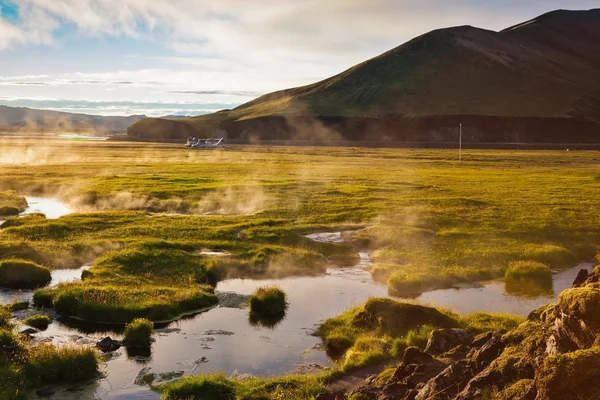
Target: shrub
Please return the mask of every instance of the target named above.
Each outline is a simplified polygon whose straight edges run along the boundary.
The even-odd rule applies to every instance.
[[[151,337],[154,324],[150,321],[143,318],[134,319],[134,320],[125,326],[124,336],[123,343],[125,346],[136,347],[147,347],[151,345]]]
[[[29,348],[28,359],[23,368],[28,379],[39,384],[61,382],[70,382],[94,378],[97,374],[98,370],[98,362],[97,355],[94,349],[90,348],[76,347],[71,347],[65,346],[60,348],[47,344]]]
[[[51,274],[49,269],[29,261],[14,259],[8,259],[0,261],[0,287],[5,287],[17,289],[31,289],[47,285],[51,280]]]
[[[52,318],[46,315],[32,315],[27,318],[24,322],[26,324],[39,329],[46,329],[51,322],[52,322]]]
[[[283,312],[287,309],[286,293],[280,288],[276,286],[272,286],[270,287],[262,287],[257,289],[249,299],[249,307],[251,313],[262,314],[279,314]]]
[[[228,380],[222,375],[207,376],[188,377],[174,383],[168,384],[162,396],[163,400],[236,400],[236,390],[235,385],[232,381]]]

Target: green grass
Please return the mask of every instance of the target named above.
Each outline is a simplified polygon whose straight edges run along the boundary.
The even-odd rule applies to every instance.
[[[48,325],[52,322],[52,318],[46,315],[33,315],[28,317],[24,320],[25,324],[26,324],[35,328],[42,329],[47,329]]]
[[[50,344],[32,345],[27,341],[20,337],[8,327],[0,327],[0,399],[20,399],[29,398],[28,393],[42,385],[55,384],[65,382],[76,382],[93,379],[98,376],[98,367],[99,363],[96,352],[93,348],[62,346],[64,347],[56,347]]]
[[[228,379],[221,374],[211,374],[184,378],[176,382],[164,384],[156,388],[162,393],[162,400],[262,400],[266,399],[275,400],[312,400],[319,394],[326,390],[321,378],[314,376],[300,376],[290,375],[278,378],[253,378],[241,380]]]
[[[387,360],[401,357],[406,347],[415,346],[424,350],[431,331],[438,328],[463,328],[474,334],[503,329],[509,330],[516,327],[526,319],[511,314],[478,312],[464,315],[459,315],[449,310],[398,302],[388,299],[371,298],[363,305],[352,308],[337,316],[326,320],[316,331],[315,335],[321,337],[329,354],[339,361],[335,374],[345,373],[355,369]]]
[[[6,259],[0,261],[0,287],[19,289],[31,289],[47,285],[51,280],[51,274],[49,269],[30,261],[15,259]]]
[[[6,216],[17,215],[22,212],[28,207],[28,203],[24,197],[20,196],[14,191],[7,190],[9,191],[0,191],[0,216]]]
[[[151,345],[151,338],[154,324],[150,321],[142,318],[138,318],[129,323],[125,327],[123,341],[123,345],[130,347],[147,347]]]
[[[276,286],[272,286],[268,287],[262,287],[257,289],[249,298],[248,302],[250,313],[259,315],[270,314],[280,314],[285,312],[288,306],[285,292],[280,288]]]
[[[0,306],[0,329],[6,329],[4,328],[12,329],[13,325],[11,321],[12,316],[11,311],[8,307],[4,306]]]
[[[531,280],[544,282],[545,281],[552,281],[552,273],[548,266],[542,263],[534,261],[519,261],[510,263],[506,271],[505,276],[506,280]]]
[[[596,151],[514,151],[468,150],[459,165],[455,153],[449,150],[261,147],[231,147],[224,151],[202,152],[184,150],[180,146],[118,143],[54,143],[47,144],[51,151],[44,153],[44,163],[26,166],[0,165],[0,188],[44,196],[57,195],[81,212],[52,221],[38,216],[8,219],[1,233],[0,258],[17,257],[53,268],[78,267],[99,257],[82,282],[44,291],[35,297],[52,305],[59,293],[64,295],[63,309],[78,317],[127,322],[136,317],[168,318],[199,304],[202,293],[211,298],[210,286],[227,277],[272,277],[324,274],[327,259],[345,264],[357,261],[351,246],[322,244],[302,239],[302,234],[369,227],[355,235],[354,244],[369,248],[375,264],[371,272],[397,292],[425,290],[503,276],[511,261],[538,261],[560,270],[593,258],[599,249],[600,222],[595,214],[600,153]],[[12,151],[31,151],[30,142],[10,141],[5,145]],[[229,255],[220,258],[197,255],[204,248],[226,250]]]

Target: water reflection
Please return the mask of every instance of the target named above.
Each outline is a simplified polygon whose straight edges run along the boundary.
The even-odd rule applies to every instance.
[[[250,325],[256,327],[262,327],[272,329],[272,330],[282,322],[286,315],[285,311],[279,313],[269,314],[263,315],[250,312],[248,319]]]
[[[553,282],[552,279],[548,280],[518,279],[513,279],[507,278],[505,282],[505,289],[506,293],[512,296],[533,299],[540,297],[552,298],[554,294]]]

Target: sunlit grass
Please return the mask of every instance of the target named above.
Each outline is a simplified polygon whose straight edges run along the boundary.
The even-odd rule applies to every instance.
[[[51,221],[39,216],[8,220],[1,234],[0,257],[16,256],[55,268],[77,267],[108,251],[107,258],[98,259],[82,283],[60,287],[68,294],[67,286],[79,294],[93,292],[100,296],[131,296],[143,304],[164,287],[201,289],[227,277],[308,275],[324,273],[327,260],[345,265],[358,262],[353,248],[346,244],[319,244],[303,238],[302,234],[369,227],[353,236],[353,245],[370,250],[374,260],[373,275],[397,292],[424,290],[503,276],[510,262],[530,260],[541,262],[553,268],[566,268],[597,254],[600,225],[596,210],[600,152],[518,151],[468,150],[460,165],[451,150],[270,147],[232,147],[222,151],[197,152],[170,145],[105,143],[51,143],[51,152],[40,152],[40,160],[27,165],[0,165],[0,187],[24,193],[59,197],[82,212]],[[218,259],[196,255],[203,248],[226,250],[229,256]],[[10,150],[35,152],[37,144],[5,142]],[[175,304],[175,297],[168,295],[164,302]],[[161,317],[181,310],[178,305]],[[142,315],[155,307],[140,307]],[[127,317],[145,316],[131,312]]]

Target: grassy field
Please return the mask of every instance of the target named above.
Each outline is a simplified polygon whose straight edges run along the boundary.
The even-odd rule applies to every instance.
[[[38,292],[35,301],[83,318],[125,322],[138,317],[160,320],[216,301],[211,286],[227,276],[273,276],[323,274],[327,259],[352,261],[357,259],[352,245],[315,243],[301,236],[306,233],[362,229],[351,236],[354,246],[369,250],[374,260],[373,276],[401,292],[447,286],[456,282],[482,280],[503,275],[511,261],[536,261],[554,268],[564,268],[594,257],[600,242],[599,190],[600,184],[600,151],[464,151],[462,164],[457,163],[456,151],[348,148],[231,147],[223,151],[195,151],[169,145],[117,143],[46,142],[44,148],[31,142],[5,141],[0,159],[0,188],[24,194],[59,197],[79,212],[53,221],[37,216],[7,219],[0,234],[0,256],[30,260],[50,268],[73,267],[96,260],[81,282]],[[202,255],[202,250],[225,250],[225,256]]]

